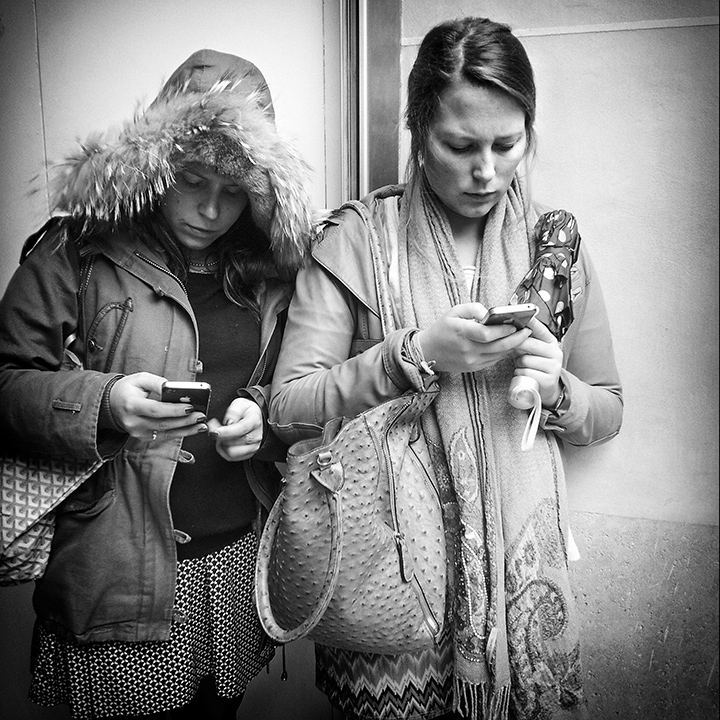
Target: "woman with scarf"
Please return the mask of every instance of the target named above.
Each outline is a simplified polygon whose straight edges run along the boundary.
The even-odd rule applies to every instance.
[[[312,231],[304,161],[277,135],[270,92],[260,71],[248,60],[211,50],[200,50],[177,69],[148,109],[115,133],[91,138],[58,171],[53,204],[60,214],[28,242],[0,306],[0,431],[11,448],[103,463],[58,509],[53,546],[46,572],[36,585],[33,600],[37,618],[33,641],[31,700],[42,705],[68,704],[73,718],[234,718],[246,685],[273,656],[274,646],[259,626],[252,598],[256,540],[262,505],[270,506],[279,478],[274,462],[283,459],[285,448],[266,427],[269,389],[294,276],[305,255]],[[162,381],[207,381],[213,390],[207,415],[186,402],[160,402]]]
[[[406,185],[381,188],[363,199],[381,242],[398,328],[382,336],[366,223],[350,204],[330,217],[306,267],[300,272],[274,379],[270,412],[271,427],[288,443],[319,434],[330,418],[354,415],[435,378],[441,391],[422,419],[441,495],[448,542],[448,587],[445,628],[438,645],[404,655],[367,654],[316,645],[316,683],[349,718],[581,718],[586,710],[582,692],[577,623],[568,576],[569,529],[559,441],[585,446],[611,439],[620,430],[622,397],[601,290],[571,214],[560,210],[541,217],[528,196],[524,162],[532,149],[535,96],[533,72],[524,49],[507,26],[477,17],[438,25],[425,36],[409,78],[406,117],[412,140]],[[482,324],[487,308],[528,298],[527,280],[533,301],[548,304],[526,329]],[[528,439],[528,412],[508,403],[508,387],[517,376],[534,386],[538,404],[536,437]],[[542,267],[539,247],[575,248],[554,267]],[[549,299],[542,283],[550,276],[560,278],[566,297]]]

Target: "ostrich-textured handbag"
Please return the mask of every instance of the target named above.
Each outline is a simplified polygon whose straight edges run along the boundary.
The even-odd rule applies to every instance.
[[[44,572],[48,561],[54,530],[55,508],[101,465],[101,461],[85,461],[69,458],[54,458],[15,452],[5,452],[0,459],[2,474],[1,498],[2,514],[2,523],[0,535],[0,585],[12,585],[39,579]]]
[[[442,513],[432,464],[419,419],[440,391],[432,380],[424,391],[410,391],[351,418],[337,418],[327,423],[322,437],[295,443],[289,450],[283,489],[272,510],[261,537],[256,572],[256,596],[259,615],[266,632],[279,643],[305,637],[328,646],[377,653],[396,654],[420,649],[434,643],[442,632],[445,610],[446,578],[446,550]],[[375,263],[375,273],[384,333],[393,327],[386,281],[380,265],[378,241],[368,211],[354,203],[368,226]]]

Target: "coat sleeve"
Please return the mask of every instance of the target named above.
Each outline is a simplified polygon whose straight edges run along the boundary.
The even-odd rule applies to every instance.
[[[602,290],[589,256],[583,247],[580,260],[581,264],[582,292],[575,304],[576,316],[563,342],[564,362],[561,378],[565,388],[567,409],[559,415],[544,413],[544,426],[546,430],[554,431],[559,438],[572,445],[585,446],[605,442],[618,434],[622,423],[623,411],[622,388],[615,360],[612,339]]]
[[[12,448],[51,455],[64,455],[87,459],[105,459],[118,450],[125,437],[98,437],[98,417],[104,389],[115,375],[70,368],[71,364],[65,361],[64,342],[78,326],[78,305],[79,261],[76,249],[61,241],[59,233],[50,233],[40,241],[15,272],[0,303],[0,432],[4,444]]]
[[[287,444],[321,433],[326,422],[335,417],[353,416],[388,399],[395,397],[422,381],[413,377],[418,371],[403,359],[402,350],[403,340],[410,330],[394,330],[384,339],[358,355],[351,357],[360,303],[351,292],[315,260],[311,259],[298,275],[282,346],[274,376],[270,409],[270,425]]]

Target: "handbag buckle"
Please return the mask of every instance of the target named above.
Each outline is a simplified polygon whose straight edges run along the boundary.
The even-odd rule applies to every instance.
[[[321,468],[325,468],[331,464],[333,460],[332,453],[329,451],[323,451],[318,454],[316,459],[317,463]]]

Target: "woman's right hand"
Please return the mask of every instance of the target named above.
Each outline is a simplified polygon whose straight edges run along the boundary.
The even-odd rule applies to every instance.
[[[162,385],[166,378],[145,372],[140,372],[122,377],[112,387],[110,393],[110,407],[115,420],[130,436],[144,440],[153,440],[184,437],[207,432],[206,416],[194,410],[192,405],[185,403],[171,403],[159,401]]]
[[[526,340],[532,334],[529,329],[518,330],[510,325],[485,325],[481,322],[486,313],[486,308],[480,303],[468,303],[452,307],[448,312],[429,327],[420,331],[417,336],[426,361],[435,361],[432,369],[441,372],[473,372],[492,366]]]

